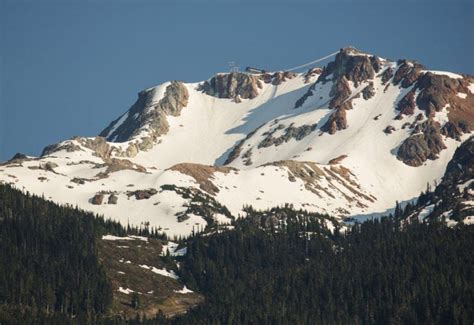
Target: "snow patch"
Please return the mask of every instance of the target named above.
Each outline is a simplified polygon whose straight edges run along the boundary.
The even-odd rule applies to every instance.
[[[120,286],[118,290],[116,291],[118,291],[125,294],[129,295],[131,293],[136,292],[133,290],[128,288],[124,289],[124,288]]]
[[[169,271],[165,269],[159,269],[153,266],[152,267],[145,265],[138,265],[142,268],[149,270],[154,273],[158,274],[175,279],[176,280],[180,278],[178,276],[173,270]]]
[[[433,74],[438,75],[442,75],[447,76],[454,79],[461,79],[463,78],[462,75],[457,74],[455,73],[443,71],[429,70],[423,70],[420,72],[431,72]]]
[[[174,290],[175,294],[176,293],[184,294],[193,293],[193,291],[187,288],[186,285],[182,288],[184,289],[178,290]]]

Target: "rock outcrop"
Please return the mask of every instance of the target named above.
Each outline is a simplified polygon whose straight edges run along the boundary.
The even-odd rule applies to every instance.
[[[151,198],[152,196],[157,194],[158,192],[157,190],[152,188],[153,189],[139,190],[138,190],[130,192],[127,193],[128,196],[134,196],[136,200],[142,200]]]
[[[342,130],[347,128],[346,108],[340,107],[333,113],[331,115],[327,121],[323,126],[321,129],[324,132],[328,132],[329,134],[333,134],[338,130]]]
[[[189,95],[188,90],[182,82],[176,81],[172,81],[166,88],[164,96],[156,103],[154,102],[157,89],[153,88],[143,91],[138,94],[138,99],[127,113],[125,120],[119,125],[117,125],[124,116],[121,117],[114,121],[104,130],[99,135],[103,137],[107,137],[107,141],[122,142],[128,141],[137,136],[142,132],[145,126],[148,132],[147,137],[153,140],[167,132],[169,127],[166,116],[179,116],[182,109],[187,106]]]
[[[310,125],[304,125],[296,127],[292,124],[285,129],[285,126],[281,124],[279,125],[270,132],[267,133],[264,139],[258,144],[258,148],[264,148],[272,146],[278,146],[292,139],[299,141],[311,133],[316,129],[318,123]],[[274,137],[274,133],[284,128],[284,134],[278,137]]]
[[[370,80],[374,78],[376,74],[381,68],[380,58],[363,54],[352,48],[344,48],[336,56],[335,61],[328,64],[318,79],[318,82],[326,82],[330,76],[333,83],[330,93],[331,99],[329,104],[329,108],[335,109],[335,112],[330,116],[325,125],[321,128],[323,132],[327,132],[333,134],[338,130],[347,129],[346,110],[352,109],[352,104],[350,99],[351,91],[349,84],[350,80],[356,88],[363,82],[369,81],[369,85],[365,87],[362,93],[365,99],[371,98],[374,94],[373,82],[371,85]]]
[[[192,177],[199,185],[200,189],[210,194],[210,195],[214,195],[219,192],[219,188],[213,184],[212,179],[214,179],[214,173],[218,172],[226,174],[232,171],[237,171],[235,168],[223,166],[209,166],[193,163],[183,163],[172,166],[169,170],[176,171],[187,175]]]
[[[398,68],[393,77],[392,81],[394,85],[401,85],[401,87],[406,88],[410,87],[418,78],[422,73],[422,71],[425,67],[417,62],[413,61],[404,60],[400,60],[396,63],[398,63]]]
[[[409,92],[398,102],[397,106],[397,110],[400,111],[400,115],[398,117],[397,115],[397,119],[401,119],[402,117],[401,115],[413,115],[415,111],[416,106],[415,97],[415,91],[414,89]]]
[[[259,76],[245,73],[233,72],[234,73],[218,74],[202,84],[198,86],[198,90],[199,90],[211,96],[220,98],[235,99],[239,96],[239,99],[254,99],[258,94],[258,90],[262,88],[262,84]]]
[[[118,203],[118,198],[115,194],[111,194],[108,199],[108,204],[112,204],[114,205]]]
[[[91,203],[94,205],[101,205],[103,202],[104,198],[104,194],[100,193],[97,194],[96,193],[92,199],[91,198]]]
[[[417,126],[414,130],[412,135],[403,141],[397,152],[397,158],[410,166],[416,167],[421,165],[428,159],[433,160],[437,158],[440,151],[446,148],[441,136],[439,123],[438,123],[430,119]]]

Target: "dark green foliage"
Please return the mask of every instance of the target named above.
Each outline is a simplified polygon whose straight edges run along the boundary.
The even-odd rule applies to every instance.
[[[188,254],[181,259],[180,276],[189,288],[205,295],[205,303],[187,314],[167,320],[161,312],[153,321],[140,318],[125,321],[118,316],[111,318],[105,315],[111,300],[110,287],[97,260],[95,239],[106,233],[123,236],[130,232],[145,235],[144,231],[129,227],[125,229],[118,224],[75,209],[61,207],[37,197],[27,196],[6,186],[0,186],[0,314],[0,323],[15,324],[213,324],[472,324],[474,307],[474,226],[449,228],[439,222],[405,224],[402,228],[396,218],[368,222],[355,226],[344,235],[329,216],[293,210],[291,206],[259,212],[247,207],[248,218],[234,221],[235,230],[212,235],[197,235],[187,240]],[[397,208],[397,214],[402,214],[415,207],[408,205],[405,209]],[[131,296],[131,304],[139,304],[139,297]],[[327,228],[328,222],[336,227],[333,234]],[[148,235],[160,236],[155,230]]]
[[[50,321],[73,317],[77,320],[84,319],[92,319],[94,315],[106,312],[112,300],[111,288],[97,259],[96,237],[105,232],[120,234],[125,233],[124,229],[118,224],[75,209],[59,206],[38,197],[26,195],[7,186],[0,184],[0,322],[10,323],[14,320],[26,324],[29,317],[39,319],[48,318]]]
[[[182,277],[189,287],[206,295],[206,303],[187,315],[174,319],[171,323],[184,324],[194,323],[211,324],[411,324],[472,324],[474,308],[474,227],[467,226],[451,229],[439,223],[409,225],[402,229],[396,221],[387,218],[380,221],[367,222],[353,228],[344,236],[337,234],[328,237],[326,230],[318,231],[320,220],[316,215],[307,214],[302,224],[301,213],[286,211],[289,217],[286,227],[279,231],[262,230],[251,225],[250,218],[236,224],[236,230],[213,236],[194,237],[188,242],[188,253],[182,268]],[[309,228],[313,234],[308,237]]]
[[[140,298],[138,293],[135,292],[132,294],[131,303],[132,308],[137,309],[141,308],[140,307]]]

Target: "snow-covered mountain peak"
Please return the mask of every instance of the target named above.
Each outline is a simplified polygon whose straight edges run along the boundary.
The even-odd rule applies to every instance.
[[[380,214],[393,207],[395,201],[408,201],[418,196],[427,184],[440,179],[455,150],[474,129],[474,77],[429,70],[417,62],[405,60],[391,61],[351,48],[343,48],[325,67],[314,67],[302,72],[283,71],[271,72],[255,69],[252,73],[242,72],[220,73],[198,83],[172,81],[140,92],[134,105],[111,123],[95,138],[77,137],[46,147],[40,158],[18,156],[0,168],[0,181],[8,182],[63,203],[70,203],[130,223],[148,222],[171,234],[188,234],[195,227],[229,221],[233,217],[245,215],[244,204],[264,209],[289,203],[298,208],[328,213],[340,218]],[[207,201],[207,207],[197,207]]]

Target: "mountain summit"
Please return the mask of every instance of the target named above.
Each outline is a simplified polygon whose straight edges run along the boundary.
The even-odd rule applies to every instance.
[[[172,81],[140,92],[134,106],[113,121],[96,138],[77,137],[46,147],[40,157],[17,156],[0,166],[0,180],[61,203],[72,204],[117,219],[123,223],[150,225],[172,235],[186,235],[209,226],[228,223],[234,218],[246,216],[244,207],[250,205],[257,209],[265,209],[286,204],[299,208],[331,214],[341,220],[350,217],[365,217],[387,213],[396,203],[413,200],[429,184],[440,181],[457,147],[467,140],[474,129],[474,76],[429,70],[418,62],[407,60],[392,61],[351,48],[344,48],[324,67],[315,67],[303,72],[282,71],[255,73],[220,73],[203,82],[191,83]]]

